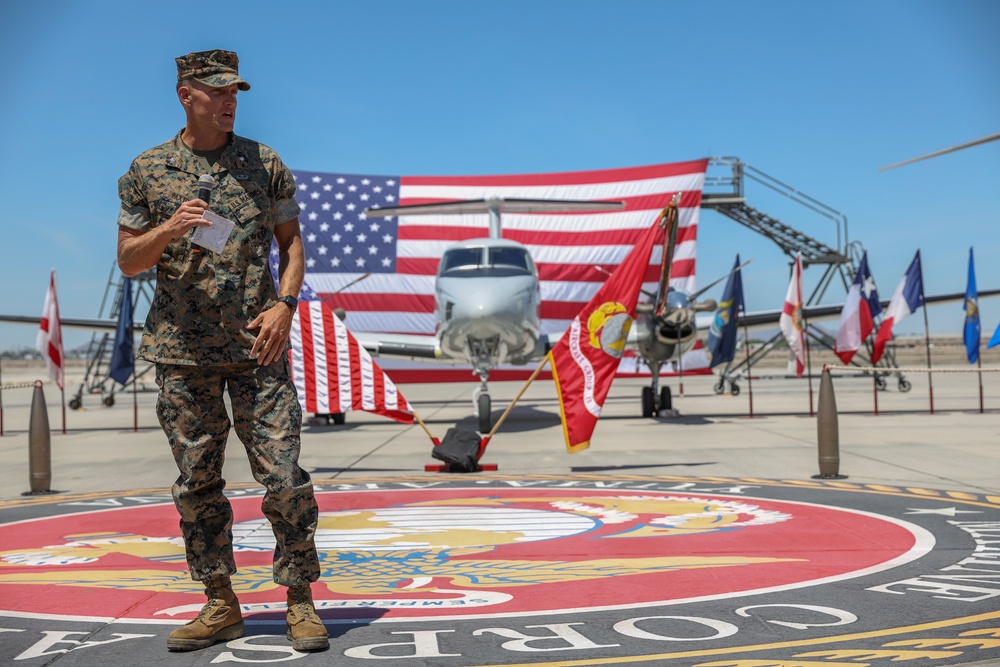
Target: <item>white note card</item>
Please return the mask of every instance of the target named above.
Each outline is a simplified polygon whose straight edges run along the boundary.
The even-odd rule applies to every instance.
[[[192,233],[192,242],[218,253],[222,252],[235,225],[234,222],[211,211],[206,211],[202,216],[213,224],[207,227],[194,227]]]

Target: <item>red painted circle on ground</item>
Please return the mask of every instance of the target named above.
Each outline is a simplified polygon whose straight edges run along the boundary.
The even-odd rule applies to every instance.
[[[905,522],[865,513],[816,505],[759,498],[660,492],[558,488],[499,488],[460,483],[447,488],[317,492],[322,515],[316,537],[324,575],[312,588],[323,618],[408,618],[561,612],[661,604],[814,585],[908,562],[934,544],[928,533]],[[205,600],[198,585],[189,579],[173,504],[155,504],[68,515],[0,526],[0,608],[19,614],[177,621],[192,618]],[[283,618],[284,589],[270,581],[273,538],[260,510],[260,496],[233,498],[239,575],[233,579],[245,611]]]

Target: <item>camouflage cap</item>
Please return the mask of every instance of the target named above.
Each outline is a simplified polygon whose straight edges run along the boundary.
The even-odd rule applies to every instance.
[[[239,90],[248,91],[251,85],[238,75],[238,67],[239,59],[235,52],[220,50],[210,50],[212,51],[193,52],[180,57],[176,58],[178,83],[189,78],[211,87],[225,87],[237,83]]]

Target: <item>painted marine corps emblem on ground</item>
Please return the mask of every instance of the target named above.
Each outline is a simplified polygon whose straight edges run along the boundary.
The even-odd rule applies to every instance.
[[[185,664],[294,661],[298,664],[354,664],[409,658],[408,664],[662,664],[746,667],[773,665],[877,665],[899,660],[908,665],[952,665],[1000,657],[1000,497],[835,483],[671,477],[548,476],[432,478],[421,476],[316,483],[321,514],[316,537],[324,575],[313,588],[318,610],[332,632],[331,652],[309,656],[293,652],[283,638],[283,595],[270,580],[273,539],[256,487],[231,490],[239,574],[233,579],[250,629],[247,637],[170,661]],[[60,654],[71,664],[116,664],[114,655],[163,657],[163,635],[201,609],[203,593],[189,578],[169,493],[134,496],[110,495],[12,502],[0,506],[7,520],[0,529],[0,657],[15,664],[42,664]]]

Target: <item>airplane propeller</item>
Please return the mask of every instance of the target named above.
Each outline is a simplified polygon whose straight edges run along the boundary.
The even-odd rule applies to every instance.
[[[916,162],[974,146],[1000,139],[1000,133],[996,133],[991,135],[965,143],[940,150],[879,168],[879,171],[884,171]]]

